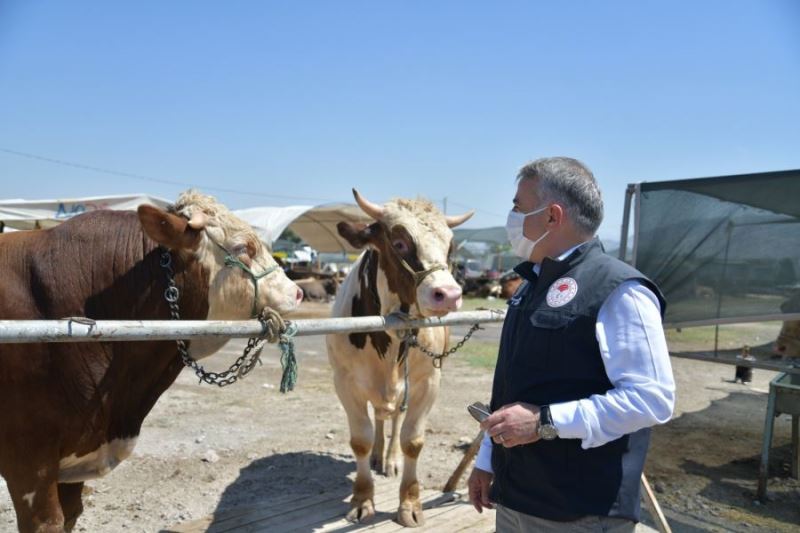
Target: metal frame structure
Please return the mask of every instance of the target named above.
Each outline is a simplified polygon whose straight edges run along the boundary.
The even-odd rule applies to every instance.
[[[708,355],[677,353],[670,353],[671,356],[733,365],[772,370],[792,374],[800,374],[800,362],[786,364],[752,361],[740,358],[720,357],[718,353],[718,330],[720,325],[793,320],[800,320],[800,313],[780,313],[782,314],[756,315],[678,322],[664,322],[664,329],[676,329],[705,326],[715,326],[715,342],[713,355]],[[627,185],[624,207],[620,241],[619,259],[625,261],[629,259],[630,264],[635,267],[638,248],[639,231],[641,212],[641,183]],[[633,207],[633,242],[632,257],[627,258],[627,245],[631,222],[631,207]]]

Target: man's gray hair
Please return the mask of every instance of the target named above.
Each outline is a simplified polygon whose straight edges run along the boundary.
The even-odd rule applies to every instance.
[[[575,159],[565,157],[539,158],[524,166],[519,172],[516,180],[531,179],[537,179],[538,188],[537,192],[542,200],[546,202],[557,203],[565,209],[569,218],[574,222],[579,229],[593,236],[603,220],[603,204],[601,192],[591,171],[582,163]]]

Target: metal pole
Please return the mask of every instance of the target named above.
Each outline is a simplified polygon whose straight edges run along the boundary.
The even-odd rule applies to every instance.
[[[637,187],[633,184],[629,184],[627,185],[623,211],[623,217],[620,240],[620,248],[618,254],[618,258],[623,261],[626,261],[627,249],[627,244],[629,229],[630,213],[632,197]]]
[[[733,224],[729,221],[726,228],[727,237],[723,261],[722,272],[717,287],[718,295],[715,319],[720,319],[724,284],[726,275],[730,242],[733,228]],[[714,351],[716,357],[718,354],[719,330],[719,321],[715,326]]]
[[[699,320],[678,322],[664,322],[664,329],[675,329],[693,327],[712,326],[718,324],[722,325],[729,324],[755,323],[760,322],[783,321],[791,321],[800,320],[800,312],[794,313],[780,313],[756,315],[750,315]]]
[[[634,187],[635,197],[636,195],[634,206],[634,221],[633,244],[632,258],[630,264],[635,268],[637,265],[637,259],[639,238],[641,211],[641,184],[635,184]]]
[[[63,320],[0,320],[0,343],[149,341],[217,337],[242,338],[258,337],[263,334],[262,327],[258,320],[240,321],[164,320],[144,321],[93,321],[85,318],[77,317]],[[320,335],[338,333],[364,332],[416,328],[467,325],[478,323],[503,322],[505,310],[489,310],[451,313],[443,317],[434,317],[412,320],[406,320],[400,315],[321,319],[310,319],[289,321],[298,328],[295,336]]]

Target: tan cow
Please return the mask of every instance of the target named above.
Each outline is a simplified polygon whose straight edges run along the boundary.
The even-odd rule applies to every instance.
[[[800,320],[790,320],[784,321],[773,348],[774,352],[784,357],[795,357],[800,358]],[[800,293],[796,293],[788,300],[781,305],[782,312],[787,313],[795,313],[800,312]]]
[[[172,312],[165,296],[167,285],[166,259],[171,260],[180,316],[185,319],[246,319],[267,305],[283,313],[298,307],[301,290],[283,274],[251,228],[210,197],[191,192],[184,193],[170,211],[142,205],[137,212],[97,211],[77,216],[53,229],[0,235],[0,319],[53,319],[82,316],[98,320],[169,320]],[[21,532],[58,533],[71,530],[82,511],[81,493],[85,481],[106,475],[132,452],[143,421],[161,394],[172,384],[183,367],[175,341],[0,344],[0,474],[6,480]],[[227,340],[188,341],[188,353],[197,360],[216,352]]]
[[[401,463],[401,449],[404,457],[397,520],[403,526],[418,526],[424,523],[416,470],[417,459],[423,446],[426,418],[437,398],[441,371],[434,367],[430,358],[414,347],[407,351],[408,384],[406,413],[401,412],[404,396],[405,344],[394,331],[327,336],[328,356],[334,371],[335,388],[347,414],[351,436],[350,443],[357,460],[357,472],[348,520],[366,522],[374,516],[374,486],[369,464],[389,476],[398,475]],[[356,248],[366,248],[339,288],[332,314],[336,317],[384,315],[399,311],[415,316],[441,316],[461,306],[461,290],[448,268],[453,247],[452,228],[466,221],[473,214],[446,217],[428,201],[395,199],[382,206],[373,204],[353,190],[357,204],[376,221],[368,226],[358,226],[343,222],[338,225],[338,232]],[[419,343],[438,353],[447,347],[448,328],[424,328],[418,331]],[[389,446],[385,449],[384,422],[392,419],[392,431]],[[368,404],[372,405],[375,415],[375,428],[368,413]]]

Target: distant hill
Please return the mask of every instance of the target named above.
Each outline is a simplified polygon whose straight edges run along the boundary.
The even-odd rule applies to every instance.
[[[501,226],[496,227],[478,228],[457,228],[453,230],[455,241],[459,243],[466,241],[505,244],[508,240],[505,227]],[[607,253],[615,257],[619,256],[619,240],[610,238],[600,238]],[[628,241],[629,257],[631,252],[632,241]]]
[[[453,230],[455,241],[459,243],[466,240],[471,241],[477,241],[502,244],[508,241],[505,227],[501,226],[496,227],[480,228],[457,228]]]

